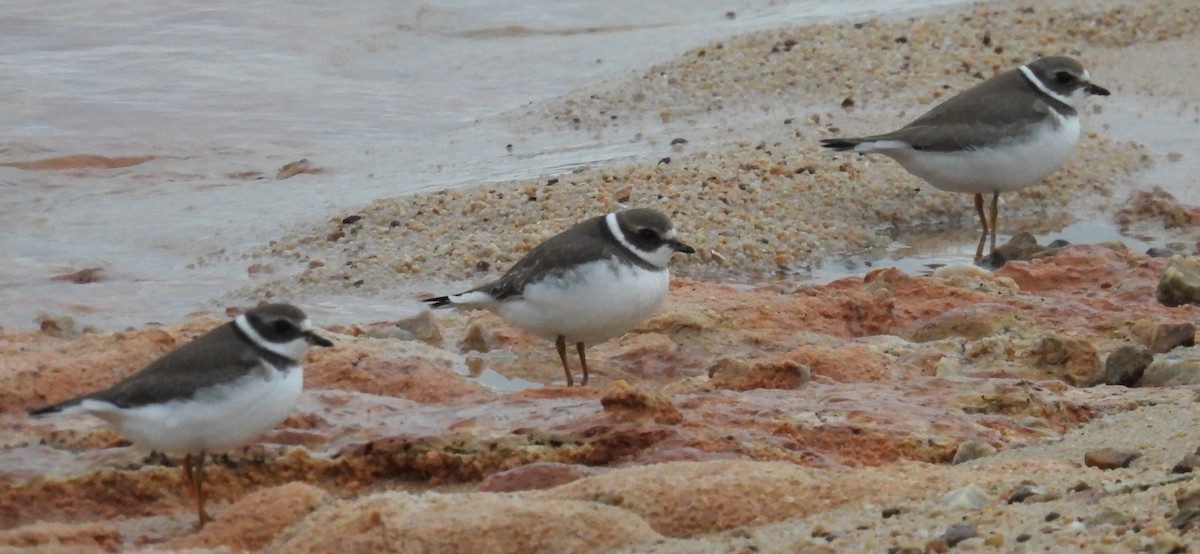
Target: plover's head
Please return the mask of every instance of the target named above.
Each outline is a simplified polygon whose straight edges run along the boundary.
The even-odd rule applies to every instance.
[[[1078,111],[1087,96],[1094,95],[1106,96],[1110,94],[1108,90],[1091,82],[1089,72],[1075,59],[1063,56],[1050,56],[1038,59],[1019,68],[1027,78],[1044,93],[1069,106]]]
[[[292,360],[299,362],[308,350],[311,345],[324,346],[333,346],[330,341],[318,335],[314,332],[310,321],[304,312],[298,308],[289,304],[266,304],[247,311],[236,317],[235,323],[256,345]]]
[[[637,256],[655,267],[666,267],[675,251],[690,254],[695,252],[694,248],[676,239],[676,232],[669,218],[663,213],[650,209],[632,209],[611,214],[605,217],[610,231],[619,242]]]

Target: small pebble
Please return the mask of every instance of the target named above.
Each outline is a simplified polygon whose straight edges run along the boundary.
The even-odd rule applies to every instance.
[[[1126,468],[1134,461],[1143,455],[1139,452],[1123,451],[1111,448],[1103,448],[1085,453],[1084,460],[1085,465],[1089,467],[1095,467],[1101,469],[1109,469]]]
[[[1198,447],[1195,452],[1187,455],[1171,469],[1173,473],[1189,473],[1194,471],[1198,468],[1200,468],[1200,447]]]
[[[1011,504],[1024,502],[1031,497],[1045,494],[1046,490],[1030,481],[1024,481],[1008,493],[1007,498],[1007,503]]]
[[[992,497],[977,485],[972,483],[958,489],[951,491],[942,497],[940,502],[943,507],[950,510],[957,510],[964,509],[971,510],[980,508],[992,502]]]
[[[950,525],[940,538],[945,540],[950,547],[954,547],[963,541],[978,536],[977,532],[971,524],[964,522],[961,522]]]

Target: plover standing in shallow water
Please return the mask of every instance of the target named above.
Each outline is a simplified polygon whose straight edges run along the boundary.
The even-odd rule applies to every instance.
[[[587,385],[589,374],[585,353],[586,345],[599,343],[623,334],[650,316],[664,302],[669,286],[668,263],[675,252],[694,253],[694,249],[676,239],[674,227],[666,215],[650,209],[631,209],[589,219],[543,242],[521,258],[502,278],[461,293],[424,300],[434,307],[455,306],[488,309],[514,325],[555,343],[569,386],[574,384],[567,357],[566,344],[575,344],[583,372],[582,385]]]
[[[867,137],[823,139],[822,145],[833,150],[884,154],[894,159],[908,171],[941,190],[972,193],[983,230],[974,260],[982,260],[984,244],[991,233],[991,250],[995,250],[998,194],[1036,184],[1064,164],[1076,146],[1080,135],[1079,110],[1088,95],[1108,96],[1109,90],[1091,83],[1088,71],[1077,61],[1069,57],[1053,56],[1042,58],[991,78],[947,100],[899,130]],[[990,222],[984,211],[984,193],[991,193]]]
[[[57,413],[68,415],[91,414],[114,426],[133,443],[164,453],[182,454],[184,475],[195,497],[200,527],[211,519],[204,510],[203,475],[206,454],[241,446],[282,422],[292,410],[303,388],[303,373],[300,361],[311,345],[332,346],[331,342],[314,333],[309,320],[302,310],[288,304],[270,304],[251,309],[202,336],[162,356],[138,372],[108,388],[45,407],[29,410],[35,416]]]

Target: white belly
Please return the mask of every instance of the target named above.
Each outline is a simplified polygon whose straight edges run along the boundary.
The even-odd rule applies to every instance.
[[[645,320],[659,308],[666,297],[669,286],[669,270],[653,271],[605,260],[587,264],[559,278],[550,278],[525,288],[523,298],[499,303],[491,308],[508,322],[551,341],[562,335],[568,343],[596,344],[623,334]]]
[[[283,373],[275,370],[255,371],[236,381],[202,391],[189,400],[125,409],[117,408],[109,403],[91,400],[82,402],[80,408],[109,422],[135,444],[161,452],[177,454],[197,454],[201,452],[219,452],[243,445],[280,423],[290,414],[303,388],[303,370],[298,365]]]
[[[1046,124],[1027,141],[1006,143],[1000,147],[957,152],[940,152],[918,151],[908,148],[879,151],[896,160],[909,172],[923,179],[938,189],[954,192],[979,193],[1011,191],[1038,183],[1066,162],[1078,141],[1080,131],[1079,118],[1062,118],[1059,127]]]

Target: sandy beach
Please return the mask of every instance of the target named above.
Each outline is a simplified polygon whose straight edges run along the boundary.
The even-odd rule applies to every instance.
[[[1100,219],[1140,184],[1134,175],[1153,165],[1195,162],[1167,162],[1167,154],[1121,137],[1154,135],[1157,123],[1134,123],[1148,129],[1113,132],[1104,114],[1123,119],[1144,118],[1151,109],[1191,116],[1178,122],[1180,137],[1196,130],[1197,107],[1178,86],[1124,78],[1134,62],[1119,54],[1151,32],[1180,37],[1193,33],[1196,24],[1183,8],[1163,5],[1131,18],[1098,9],[1059,17],[978,7],[961,12],[966,20],[950,26],[945,18],[870,20],[847,31],[844,24],[766,31],[700,47],[631,79],[600,85],[506,114],[513,128],[646,140],[659,146],[661,155],[636,163],[577,168],[568,174],[377,201],[334,217],[310,230],[281,238],[254,260],[299,269],[301,274],[255,286],[246,296],[302,297],[353,287],[369,292],[392,290],[413,279],[477,280],[506,267],[544,238],[588,216],[627,206],[652,206],[678,217],[681,233],[698,246],[701,255],[681,260],[676,273],[689,276],[757,278],[808,273],[811,268],[853,257],[881,258],[895,242],[947,235],[946,226],[958,227],[963,252],[973,243],[971,198],[926,186],[890,161],[820,152],[817,139],[898,127],[949,91],[958,90],[1040,55],[1057,52],[1078,53],[1120,92],[1094,103],[1081,145],[1068,166],[1040,185],[1004,197],[1001,233],[1049,233],[1077,220]],[[1177,183],[1154,183],[1185,194],[1190,183],[1185,176]],[[1186,48],[1157,47],[1153,56],[1168,56]],[[844,56],[845,51],[873,53],[868,61]],[[1184,56],[1165,65],[1195,65]],[[1007,37],[998,29],[1023,29]]]
[[[177,319],[111,328],[130,321],[104,301],[67,294],[30,325],[0,328],[0,548],[17,551],[510,552],[1191,552],[1199,537],[1200,351],[1195,342],[1200,305],[1163,306],[1155,295],[1165,268],[1200,254],[1200,92],[1200,13],[1190,1],[960,4],[907,14],[799,25],[764,25],[475,123],[494,141],[487,156],[512,157],[515,178],[477,178],[437,190],[367,198],[326,213],[310,208],[268,236],[191,260],[187,272],[214,276],[213,296]],[[104,386],[227,319],[229,308],[283,300],[304,306],[336,346],[309,354],[304,393],[293,415],[258,443],[214,458],[208,484],[215,522],[199,532],[176,462],[138,448],[92,418],[31,419],[23,410]],[[969,197],[926,186],[889,160],[820,151],[819,138],[872,133],[902,125],[952,93],[1041,55],[1077,56],[1112,96],[1092,99],[1075,156],[1043,184],[1001,196],[1000,234],[1033,233],[1043,245],[1058,237],[1073,243],[991,270],[969,264],[978,232]],[[555,348],[485,312],[427,312],[417,300],[496,277],[538,242],[586,217],[635,205],[667,211],[698,255],[676,258],[668,304],[631,333],[589,349],[594,379],[587,388],[565,388]],[[312,152],[307,166],[285,179],[264,178],[263,187],[317,190],[352,171]],[[54,282],[50,291],[124,281],[120,268],[102,272]],[[563,159],[558,170],[523,176],[514,167]],[[41,158],[8,149],[5,167]],[[202,170],[235,182],[241,166]],[[163,169],[158,158],[137,163],[146,178]],[[86,166],[87,178],[122,169]]]

